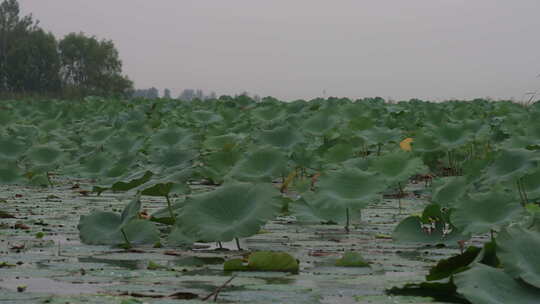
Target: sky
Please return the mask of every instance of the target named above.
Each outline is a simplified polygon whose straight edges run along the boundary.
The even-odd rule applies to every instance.
[[[540,1],[536,0],[406,0],[175,0],[19,0],[23,14],[32,13],[42,26],[60,38],[71,32],[80,32],[100,38],[113,40],[120,53],[125,72],[138,88],[169,88],[177,96],[183,89],[190,88],[230,95],[245,91],[262,96],[273,96],[284,100],[307,99],[324,96],[357,98],[378,96],[396,100],[415,98],[432,100],[489,98],[524,100],[526,93],[540,90]]]

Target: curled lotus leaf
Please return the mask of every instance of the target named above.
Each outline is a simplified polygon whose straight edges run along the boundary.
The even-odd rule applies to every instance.
[[[54,145],[38,145],[40,146],[35,146],[31,148],[27,151],[27,155],[29,159],[38,164],[47,165],[54,163],[59,160],[62,155],[62,151]]]
[[[261,131],[257,138],[261,143],[270,145],[279,148],[290,149],[295,145],[303,140],[302,134],[298,131],[287,126],[279,127],[274,129],[266,131]]]
[[[392,183],[405,182],[412,176],[416,174],[422,173],[428,170],[421,159],[417,157],[413,157],[410,153],[399,151],[397,152],[389,153],[375,159],[372,165],[372,170],[379,172],[384,176],[384,178]]]
[[[209,242],[214,241],[230,241],[236,238],[248,237],[257,233],[266,222],[276,216],[281,207],[280,194],[277,189],[268,184],[232,183],[224,185],[213,191],[192,196],[187,200],[182,212],[177,221],[177,225],[181,225],[191,238]]]
[[[468,184],[466,177],[446,177],[444,178],[439,178],[433,181],[432,190],[433,193],[431,201],[442,206],[446,207],[450,206],[458,201],[466,192]]]
[[[165,128],[157,132],[152,138],[152,142],[154,146],[160,147],[164,146],[167,147],[171,147],[179,144],[186,145],[190,143],[192,136],[191,132],[189,130],[173,127],[168,127],[170,128]]]
[[[86,244],[93,245],[116,245],[126,243],[126,238],[130,244],[152,244],[159,241],[159,232],[156,226],[150,221],[138,219],[138,214],[141,208],[141,204],[138,197],[126,206],[121,215],[115,213],[102,211],[94,212],[88,215],[82,215],[78,227],[80,235],[81,241]]]
[[[476,304],[504,304],[511,303],[530,304],[537,303],[540,298],[540,288],[536,288],[523,282],[513,278],[503,270],[491,267],[478,263],[468,270],[455,275],[454,282],[457,287],[457,292],[462,295],[470,302]]]
[[[492,182],[495,181],[513,181],[531,172],[536,166],[536,161],[538,158],[538,153],[523,149],[511,149],[507,150],[501,150],[491,166],[486,171],[487,180]]]
[[[26,147],[24,143],[21,141],[14,138],[8,137],[0,137],[0,156],[6,158],[12,159],[16,159],[20,156],[26,151]]]
[[[511,222],[523,214],[524,209],[515,197],[506,193],[498,191],[491,191],[487,193],[472,194],[461,199],[459,203],[455,204],[450,218],[452,224],[465,233],[478,234],[486,233],[492,230]]]
[[[243,159],[237,162],[230,175],[235,179],[241,181],[257,182],[266,181],[271,181],[275,178],[284,174],[285,174],[287,165],[287,158],[282,152],[274,148],[268,147],[262,147],[251,152]]]
[[[535,287],[540,288],[540,232],[533,230],[529,230],[516,225],[503,229],[497,236],[497,254],[499,258],[504,266],[505,271],[515,279],[520,279]]]
[[[436,127],[435,127],[433,131],[435,136],[439,142],[441,146],[448,150],[455,149],[467,143],[473,137],[473,133],[468,129],[458,124],[445,123]]]

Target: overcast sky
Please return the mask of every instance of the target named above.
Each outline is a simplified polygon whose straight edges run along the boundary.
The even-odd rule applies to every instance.
[[[526,92],[540,90],[540,0],[534,0],[378,0],[154,0],[19,0],[24,13],[31,13],[41,21],[41,26],[61,37],[70,32],[81,32],[114,41],[124,62],[124,70],[139,88],[170,88],[175,95],[185,88],[198,88],[223,94],[232,94],[246,91],[264,96],[269,95],[288,100],[322,96],[325,89],[328,96],[360,97],[375,96],[397,99],[421,98],[438,99],[487,97],[523,99]]]

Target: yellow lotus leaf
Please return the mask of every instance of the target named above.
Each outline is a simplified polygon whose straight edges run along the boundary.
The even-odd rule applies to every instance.
[[[400,142],[400,148],[405,151],[412,151],[411,143],[414,141],[413,138],[406,138]]]

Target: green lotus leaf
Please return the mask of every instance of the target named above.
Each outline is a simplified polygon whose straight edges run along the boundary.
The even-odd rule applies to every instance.
[[[270,106],[266,106],[257,108],[252,111],[253,117],[254,117],[260,120],[270,121],[273,120],[277,120],[281,118],[285,113],[282,109],[276,106]]]
[[[209,111],[202,110],[198,110],[190,113],[190,117],[198,123],[205,124],[209,124],[218,122],[222,120],[223,119],[219,114]]]
[[[450,214],[435,203],[430,205],[426,206],[421,216],[410,216],[401,221],[394,230],[392,237],[393,237],[394,241],[401,243],[415,243],[438,244],[448,244],[457,245],[457,241],[466,240],[470,238],[469,236],[452,225],[449,221]]]
[[[355,151],[355,147],[352,144],[344,142],[340,142],[326,150],[323,157],[323,161],[329,163],[340,163],[349,159],[353,157]]]
[[[196,240],[193,239],[187,235],[182,227],[175,225],[172,229],[167,238],[167,242],[169,244],[167,245],[180,247],[185,246],[189,246],[193,244]],[[169,225],[169,222],[165,223]]]
[[[441,150],[441,146],[435,137],[425,134],[420,134],[416,137],[415,137],[413,142],[411,143],[413,151],[418,152],[424,153],[427,152],[432,152],[436,151]]]
[[[431,201],[444,207],[452,206],[456,202],[466,193],[468,184],[466,177],[446,177],[444,178],[439,178],[433,181],[432,190],[433,188],[433,193]]]
[[[451,257],[446,259],[439,260],[437,264],[429,270],[429,274],[425,277],[427,281],[432,281],[441,280],[449,277],[457,273],[467,270],[470,265],[472,264],[482,251],[482,248],[477,247],[473,246],[469,246],[464,252],[456,256]]]
[[[347,207],[339,205],[335,205],[328,203],[331,199],[326,199],[314,193],[307,192],[302,194],[302,199],[296,201],[289,206],[295,216],[300,223],[309,224],[317,224],[330,222],[335,223],[345,223],[347,219]],[[349,209],[349,213],[353,218],[356,213],[360,216],[361,207],[356,206]]]
[[[138,219],[138,214],[141,205],[139,200],[135,199],[126,206],[121,215],[109,212],[94,212],[88,215],[82,215],[78,227],[80,235],[81,241],[86,244],[93,245],[116,245],[126,243],[126,237],[130,244],[152,244],[159,241],[159,232],[156,226],[152,222]]]
[[[189,186],[187,183],[192,174],[192,169],[184,169],[168,174],[164,176],[159,176],[155,175],[148,181],[132,189],[132,190],[142,194],[142,195],[153,196],[166,197],[172,194],[186,194],[190,192]]]
[[[525,192],[528,198],[535,199],[540,198],[540,169],[536,169],[535,171],[531,173],[524,176],[521,180],[522,186],[523,184],[523,189]]]
[[[23,173],[21,169],[15,164],[17,163],[6,161],[7,160],[1,161],[0,159],[0,184],[14,184],[19,183],[23,181]]]
[[[262,184],[233,183],[224,185],[213,191],[193,196],[189,198],[183,211],[177,221],[189,231],[188,235],[203,241],[230,241],[236,238],[247,237],[256,234],[264,224],[279,212],[281,205],[279,198],[279,191],[270,185]]]
[[[231,169],[242,157],[242,153],[236,149],[229,150],[225,150],[214,152],[207,156],[205,160],[205,167],[199,167],[198,171],[201,176],[210,180],[217,184],[221,183],[225,180],[225,176],[229,173]]]
[[[335,265],[337,266],[344,267],[369,267],[369,265],[362,256],[362,255],[356,252],[353,252],[349,251],[344,253],[342,257],[336,261]]]
[[[114,132],[112,128],[106,127],[99,127],[95,130],[92,130],[88,135],[84,137],[85,141],[94,144],[99,144],[105,142]]]
[[[272,130],[266,131],[261,131],[257,137],[257,138],[261,143],[270,145],[278,148],[289,149],[295,145],[303,140],[302,134],[298,131],[288,126],[284,126],[282,127],[278,127]]]
[[[203,145],[206,149],[213,150],[220,150],[229,149],[237,145],[245,137],[238,134],[229,133],[227,134],[216,136],[207,137],[203,143]]]
[[[521,149],[515,149],[513,150],[502,150],[491,166],[488,169],[486,173],[489,181],[513,181],[531,172],[536,167],[535,160],[538,154],[532,151]]]
[[[287,272],[298,273],[299,269],[299,262],[288,253],[280,252],[260,251],[251,253],[248,258],[247,263],[241,259],[233,259],[229,260],[224,263],[224,271],[270,271]]]
[[[185,146],[191,142],[192,134],[188,130],[172,127],[170,128],[162,129],[155,134],[152,138],[152,143],[156,146],[160,147],[164,146],[166,147],[170,147],[181,144]]]
[[[181,150],[173,148],[162,150],[154,152],[151,158],[155,165],[157,165],[158,169],[169,171],[172,170],[177,170],[177,168],[181,168],[189,166],[193,160],[197,157],[195,151],[189,150]]]
[[[287,159],[283,153],[274,148],[266,147],[262,147],[250,153],[243,159],[239,161],[231,171],[231,176],[235,179],[242,181],[258,182],[263,181],[271,181],[275,178],[285,173],[287,164]]]
[[[509,223],[523,214],[524,209],[514,197],[506,193],[502,193],[498,191],[492,191],[488,193],[472,194],[463,198],[459,203],[454,205],[455,209],[451,214],[451,221],[453,225],[465,233],[480,234],[488,232],[501,226]]]
[[[62,155],[62,151],[56,147],[52,145],[41,145],[39,146],[35,146],[29,149],[27,153],[29,159],[38,164],[42,164],[47,165],[52,164],[59,160]]]
[[[284,252],[278,252],[260,251],[251,253],[248,258],[248,266],[251,270],[264,271],[280,271],[287,272],[298,273],[299,269],[299,264],[297,260],[289,254]]]
[[[16,159],[20,156],[26,151],[26,147],[24,143],[21,141],[14,138],[10,138],[4,137],[5,138],[0,138],[0,157],[3,157],[11,159]]]
[[[303,123],[302,128],[307,133],[318,136],[322,136],[323,135],[333,128],[338,124],[338,119],[334,116],[324,112],[319,112],[308,119]]]
[[[366,141],[375,144],[384,144],[390,142],[396,142],[400,140],[401,136],[398,130],[392,129],[385,127],[375,127],[362,131],[359,133]]]
[[[388,182],[393,184],[401,182],[407,182],[410,177],[416,174],[427,172],[427,169],[420,158],[412,157],[411,154],[403,151],[399,151],[397,152],[389,153],[377,158],[373,161],[372,170],[381,173]]]
[[[108,154],[104,153],[97,153],[87,158],[81,162],[81,173],[89,174],[93,176],[98,175],[96,176],[101,176],[106,170],[110,169],[113,165],[113,161],[114,157]]]
[[[540,296],[540,289],[514,279],[503,270],[494,268],[481,264],[477,264],[469,270],[458,274],[454,276],[454,282],[457,287],[457,292],[463,296],[472,303],[477,304],[507,304],[511,303],[528,304],[538,303]]]
[[[114,152],[123,154],[130,153],[137,150],[142,146],[142,143],[139,139],[133,138],[127,134],[119,134],[110,138],[109,138],[105,144],[107,148],[108,148]]]
[[[504,266],[505,272],[516,279],[521,279],[531,285],[540,288],[540,232],[526,229],[519,226],[512,226],[502,230],[496,237],[497,250],[497,254]]]
[[[319,180],[316,201],[323,201],[328,204],[338,207],[353,208],[362,208],[366,206],[370,203],[380,198],[380,193],[386,188],[386,184],[377,173],[373,173],[353,168],[347,168],[322,175]],[[317,205],[323,205],[318,202]]]
[[[466,128],[458,124],[445,123],[440,125],[433,130],[434,134],[438,140],[441,146],[446,150],[452,150],[462,146],[472,139],[473,133]]]

